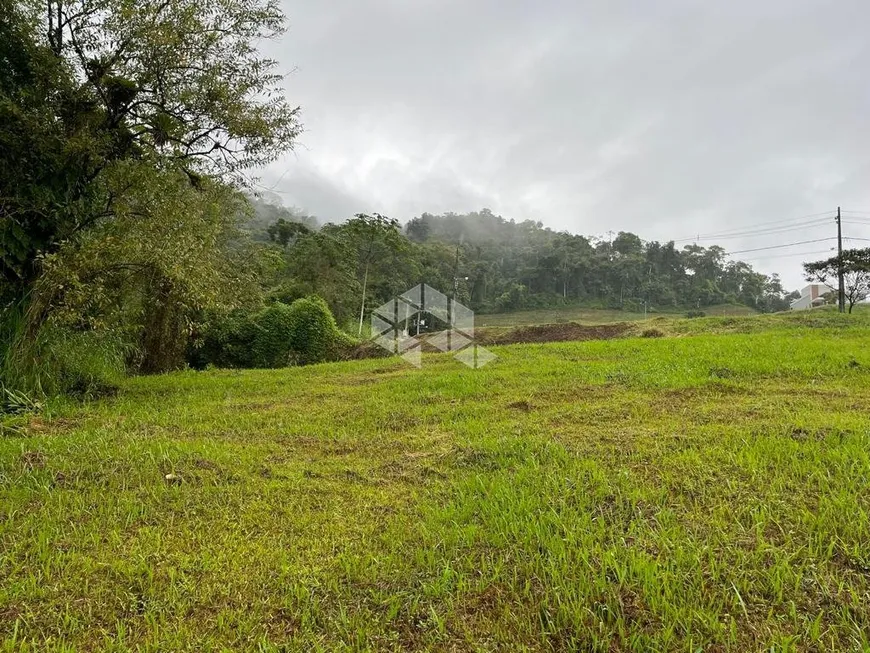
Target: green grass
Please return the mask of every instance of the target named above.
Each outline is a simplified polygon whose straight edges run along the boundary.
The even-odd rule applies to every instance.
[[[668,322],[667,331],[681,336],[494,348],[499,360],[480,370],[469,370],[448,356],[428,356],[419,371],[391,358],[276,371],[185,373],[131,380],[118,398],[32,418],[27,435],[0,439],[0,650],[303,651],[315,650],[870,651],[870,319],[865,316],[813,315]]]
[[[662,312],[650,312],[645,316],[643,312],[636,312],[608,309],[598,309],[575,306],[564,306],[551,308],[496,314],[476,314],[475,319],[476,326],[485,327],[499,327],[576,322],[587,324],[603,324],[628,321],[639,321],[660,315]],[[703,308],[707,316],[743,316],[755,314],[753,310],[744,306],[724,305]],[[675,309],[677,315],[683,315],[687,311]]]

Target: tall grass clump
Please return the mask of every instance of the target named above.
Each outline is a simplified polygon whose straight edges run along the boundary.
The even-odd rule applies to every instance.
[[[13,395],[20,404],[27,398],[34,403],[45,397],[63,395],[79,397],[101,396],[115,391],[126,374],[126,360],[132,349],[114,331],[76,330],[58,325],[49,320],[34,328],[28,321],[28,316],[19,306],[5,310],[0,327],[0,384],[8,402]]]

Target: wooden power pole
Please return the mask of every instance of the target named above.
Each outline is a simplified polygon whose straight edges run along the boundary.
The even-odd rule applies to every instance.
[[[841,215],[841,210],[838,206],[837,216],[836,220],[838,229],[838,234],[837,238],[838,242],[838,305],[840,314],[845,312],[845,296],[844,271],[842,253],[842,238]]]

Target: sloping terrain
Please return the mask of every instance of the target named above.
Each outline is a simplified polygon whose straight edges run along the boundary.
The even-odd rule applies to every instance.
[[[190,372],[132,380],[118,397],[86,406],[64,406],[32,418],[23,436],[0,438],[0,637],[4,650],[264,650],[546,650],[641,651],[866,650],[870,645],[870,331],[866,316],[808,315],[659,322],[663,337],[492,346],[499,359],[480,370],[470,370],[446,355],[425,356],[421,370],[394,359],[373,359],[287,370]]]
[[[632,325],[626,322],[596,325],[584,325],[574,322],[521,326],[508,329],[478,329],[475,334],[476,341],[484,345],[493,345],[556,342],[596,340],[606,340],[623,336],[632,331]]]
[[[641,320],[600,323],[584,323],[571,321],[498,327],[492,326],[476,327],[474,333],[475,342],[484,346],[515,344],[599,340],[636,337],[648,338],[706,334],[750,333],[774,329],[785,330],[826,327],[833,328],[850,328],[858,324],[870,323],[870,310],[860,306],[853,315],[838,315],[834,309],[820,309],[810,312],[795,312],[774,314],[695,318],[691,319],[661,316]],[[372,340],[367,340],[355,347],[346,358],[354,360],[369,358],[384,358],[391,355]],[[425,352],[434,353],[440,351],[428,342],[442,332],[434,332],[418,336]]]
[[[589,308],[569,305],[566,306],[490,314],[480,313],[476,315],[476,324],[481,327],[508,327],[575,322],[586,324],[604,324],[640,321],[659,316],[675,318],[683,316],[686,311],[673,309],[673,313],[654,311],[645,314],[641,308],[638,313],[625,310]],[[704,308],[703,312],[708,316],[721,317],[748,316],[757,313],[752,308],[740,305],[723,304]]]

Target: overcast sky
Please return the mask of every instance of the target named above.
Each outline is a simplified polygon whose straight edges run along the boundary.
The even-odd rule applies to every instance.
[[[266,49],[290,74],[286,81],[290,100],[302,106],[305,130],[295,152],[261,173],[262,186],[280,194],[285,203],[303,208],[325,221],[339,221],[355,213],[377,211],[404,221],[423,212],[465,212],[487,207],[507,218],[539,220],[553,228],[591,236],[624,229],[662,242],[835,210],[870,211],[870,2],[864,0],[286,0],[289,33]],[[833,241],[739,255],[764,272],[780,271],[790,287],[801,285],[799,253],[825,251]],[[733,251],[834,236],[834,222],[801,230],[718,242]],[[844,224],[846,235],[870,238],[870,226]],[[870,222],[870,213],[848,217]]]

